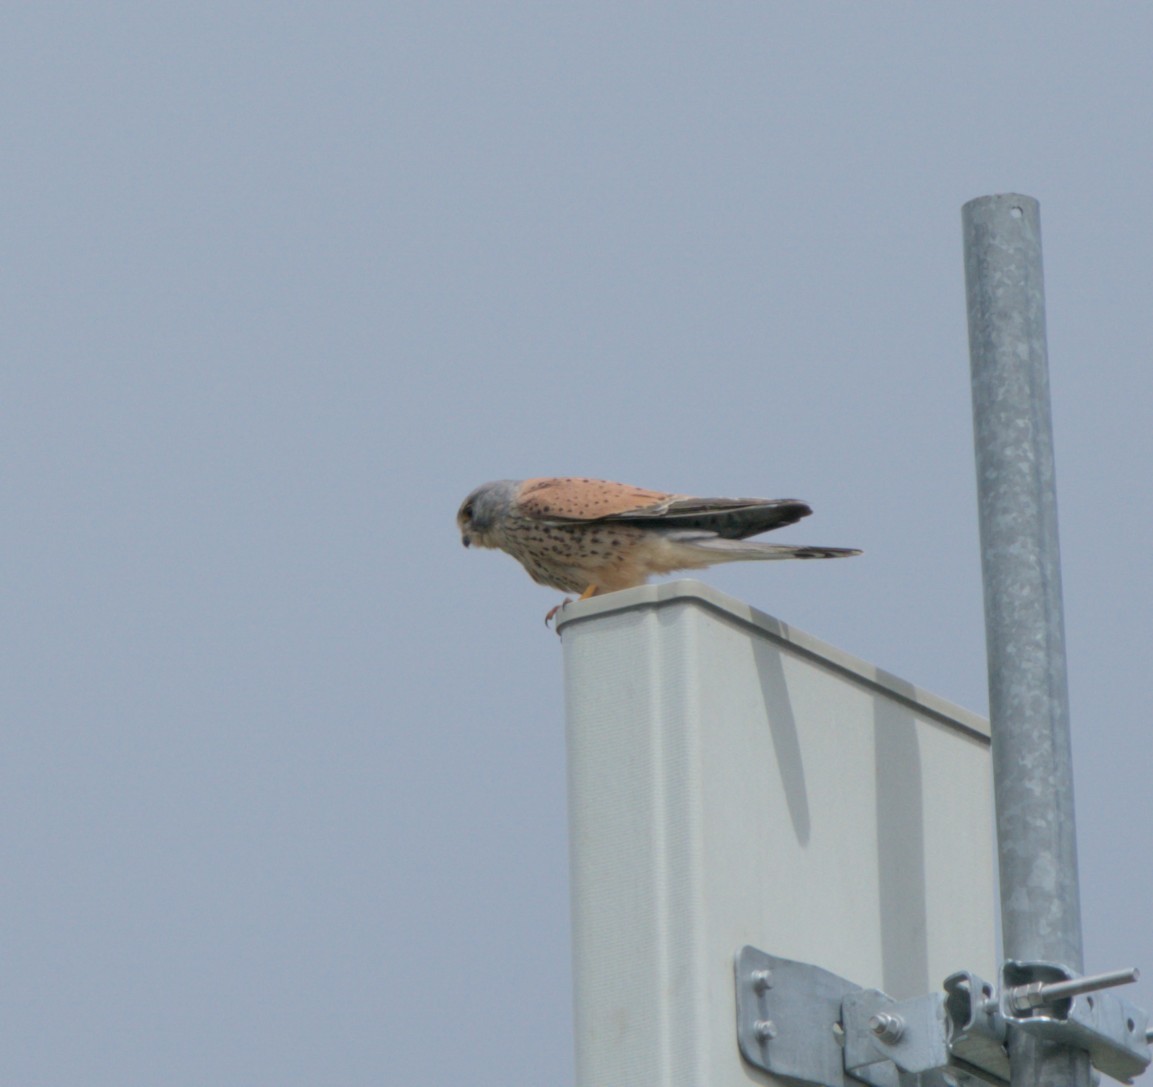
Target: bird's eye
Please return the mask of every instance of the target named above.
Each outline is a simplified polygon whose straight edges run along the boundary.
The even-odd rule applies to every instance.
[[[461,514],[464,519],[471,520],[473,515],[473,505],[471,502],[466,504],[462,507]]]

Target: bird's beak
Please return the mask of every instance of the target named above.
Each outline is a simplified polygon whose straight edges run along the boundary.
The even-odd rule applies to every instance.
[[[467,548],[471,545],[471,538],[467,535],[463,535],[462,540],[463,546]]]

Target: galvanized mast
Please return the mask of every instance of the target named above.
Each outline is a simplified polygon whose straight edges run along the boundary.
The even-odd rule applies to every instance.
[[[1008,194],[976,198],[963,207],[963,222],[979,506],[1004,947],[1007,959],[1057,962],[1080,974],[1083,968],[1056,495],[1048,373],[1039,205],[1032,197]],[[1088,1053],[1045,1042],[1014,1028],[1010,1037],[1012,1087],[1089,1084]]]

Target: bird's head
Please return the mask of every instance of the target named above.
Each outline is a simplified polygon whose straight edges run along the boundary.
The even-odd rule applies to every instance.
[[[474,545],[491,548],[499,546],[497,537],[501,523],[513,505],[519,482],[512,480],[502,480],[484,484],[473,491],[463,502],[456,518],[464,546]]]

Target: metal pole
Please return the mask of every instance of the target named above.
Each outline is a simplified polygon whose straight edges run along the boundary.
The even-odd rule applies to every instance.
[[[981,197],[963,206],[963,223],[994,770],[1004,947],[1007,959],[1054,961],[1083,971],[1053,447],[1049,397],[1039,205],[1032,197],[1009,194]],[[1014,1033],[1009,1037],[1012,1087],[1088,1087],[1088,1054]]]

